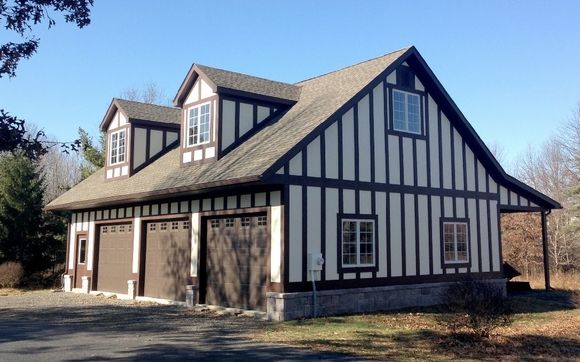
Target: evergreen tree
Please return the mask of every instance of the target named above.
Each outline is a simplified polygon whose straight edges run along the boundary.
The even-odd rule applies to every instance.
[[[81,166],[81,180],[85,179],[98,169],[104,167],[105,161],[104,151],[105,145],[104,147],[106,135],[102,131],[99,138],[99,145],[95,145],[92,138],[83,128],[79,128],[79,137],[82,154],[84,163]]]
[[[42,261],[45,247],[45,239],[41,237],[41,230],[43,226],[43,181],[42,177],[33,161],[28,158],[22,153],[0,155],[0,262],[8,260],[21,262],[27,272],[33,271],[45,266],[36,264]]]

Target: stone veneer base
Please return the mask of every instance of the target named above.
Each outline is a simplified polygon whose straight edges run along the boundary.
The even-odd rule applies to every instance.
[[[440,304],[447,288],[456,282],[439,282],[432,283],[349,289],[326,290],[317,292],[317,316],[325,316],[356,313],[366,313],[414,307],[430,306]],[[267,297],[267,316],[270,321],[282,321],[309,318],[313,317],[313,292],[280,293],[268,292]],[[506,279],[490,279],[482,281],[492,284],[499,289],[505,297],[506,293]]]

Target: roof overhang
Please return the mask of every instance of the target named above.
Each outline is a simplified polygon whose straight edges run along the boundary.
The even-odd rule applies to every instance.
[[[145,192],[128,195],[123,195],[107,197],[93,200],[87,200],[61,204],[54,206],[47,206],[43,209],[47,211],[69,211],[85,209],[105,207],[117,205],[121,203],[125,204],[145,202],[157,200],[199,195],[200,194],[217,190],[224,191],[235,188],[263,185],[259,176],[248,176],[234,179],[204,183],[183,187],[178,187],[155,191]]]

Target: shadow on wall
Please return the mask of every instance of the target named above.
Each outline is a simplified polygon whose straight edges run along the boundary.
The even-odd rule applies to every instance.
[[[189,284],[190,264],[190,245],[189,241],[185,243],[183,238],[179,238],[172,233],[168,233],[161,241],[161,246],[165,255],[165,260],[162,273],[166,282],[161,286],[163,295],[165,295],[170,299],[181,301],[185,301],[186,295],[186,285]]]
[[[215,229],[209,224],[207,259],[207,272],[208,284],[206,298],[207,303],[247,309],[266,310],[266,294],[267,276],[269,272],[268,263],[269,257],[268,238],[268,231],[266,227],[257,225],[257,217],[250,217],[251,226],[241,226],[239,218],[235,219],[235,227],[225,227],[225,220],[220,220],[219,229]]]

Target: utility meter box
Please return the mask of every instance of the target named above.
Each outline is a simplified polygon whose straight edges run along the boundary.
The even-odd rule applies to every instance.
[[[307,267],[308,271],[322,271],[322,268],[324,263],[324,259],[321,253],[308,253],[307,262]]]

